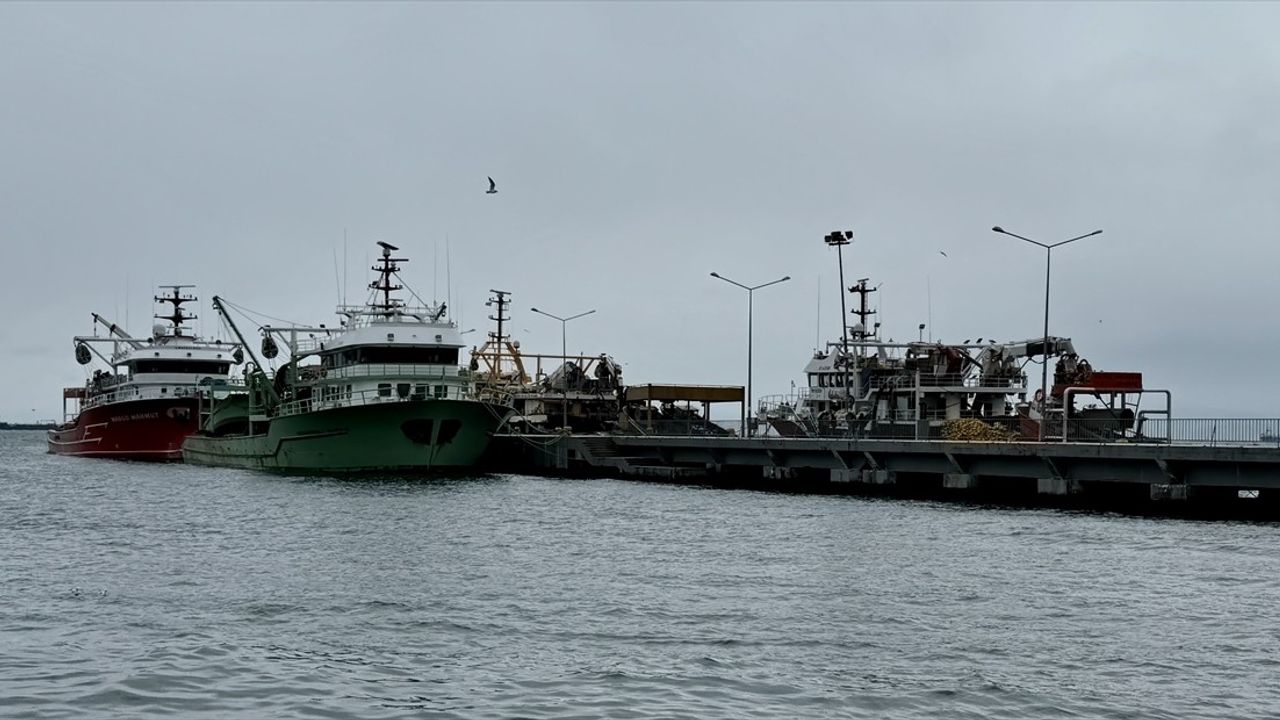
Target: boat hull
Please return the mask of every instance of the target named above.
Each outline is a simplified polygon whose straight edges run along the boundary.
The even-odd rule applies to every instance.
[[[182,461],[182,441],[198,430],[198,407],[196,398],[130,400],[88,408],[71,421],[47,431],[48,453],[73,456],[158,461]]]
[[[506,407],[475,401],[425,400],[382,403],[328,409],[270,419],[265,431],[249,435],[214,436],[203,433],[190,436],[183,445],[183,458],[191,464],[290,472],[334,472],[338,473],[392,471],[416,472],[457,470],[473,467],[487,449],[493,433],[512,410]]]

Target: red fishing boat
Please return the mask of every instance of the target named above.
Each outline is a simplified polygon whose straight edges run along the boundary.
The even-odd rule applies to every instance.
[[[184,439],[198,429],[201,411],[215,392],[221,395],[232,390],[229,380],[232,366],[242,361],[242,350],[234,343],[197,338],[184,324],[197,318],[186,313],[182,306],[196,299],[182,290],[190,286],[162,286],[166,292],[155,297],[156,302],[169,307],[166,314],[154,316],[168,323],[154,325],[150,339],[137,338],[95,313],[94,323],[105,328],[107,335],[74,337],[75,354],[78,363],[88,366],[96,357],[110,369],[94,369],[84,386],[63,389],[64,423],[48,432],[48,453],[137,460],[180,461]]]

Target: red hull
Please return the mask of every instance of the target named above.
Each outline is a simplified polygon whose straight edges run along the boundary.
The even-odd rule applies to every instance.
[[[74,420],[48,432],[48,452],[55,454],[137,460],[178,461],[182,459],[181,446],[186,437],[198,430],[198,408],[195,398],[133,400],[94,407],[84,411]]]

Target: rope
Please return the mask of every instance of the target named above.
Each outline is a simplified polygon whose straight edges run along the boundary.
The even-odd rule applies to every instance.
[[[257,324],[257,320],[251,315],[290,325],[300,326],[304,324],[290,320],[272,316],[240,306],[226,299],[222,299],[223,304],[238,311],[245,319]],[[263,325],[258,323],[258,329],[262,329]]]

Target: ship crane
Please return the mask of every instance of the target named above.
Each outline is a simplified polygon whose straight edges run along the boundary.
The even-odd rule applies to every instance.
[[[90,363],[94,354],[109,366],[115,366],[116,362],[92,346],[96,343],[112,343],[115,348],[113,356],[120,357],[119,344],[123,343],[134,349],[142,348],[145,344],[129,334],[119,326],[96,313],[91,313],[94,322],[103,326],[108,330],[109,335],[105,337],[93,336],[76,336],[72,338],[77,362],[82,365],[86,365]]]
[[[117,338],[126,342],[131,346],[135,348],[143,347],[143,343],[129,334],[113,322],[108,320],[96,313],[92,313],[93,320],[107,328],[108,332]]]
[[[263,380],[260,384],[269,396],[273,405],[280,403],[280,397],[271,383],[267,379],[261,362],[254,354],[252,349],[226,310],[220,297],[215,295],[212,299],[212,307],[221,316],[238,340],[240,344],[249,355],[255,367],[254,372]],[[246,369],[246,383],[248,380]]]
[[[1015,371],[1014,364],[1017,359],[1043,357],[1046,363],[1050,357],[1062,356],[1075,357],[1075,351],[1072,341],[1068,338],[1049,336],[1047,340],[1043,337],[1018,341],[989,344],[979,354],[977,362],[984,378],[999,377]]]

